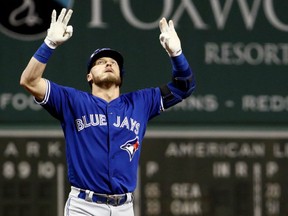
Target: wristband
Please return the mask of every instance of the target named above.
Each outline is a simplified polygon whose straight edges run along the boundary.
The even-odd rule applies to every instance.
[[[46,64],[48,61],[54,50],[47,46],[45,42],[43,42],[41,46],[39,48],[35,53],[33,57],[37,59],[40,62]]]
[[[188,70],[186,69],[190,67],[189,66],[188,62],[183,53],[181,53],[181,54],[175,57],[171,57],[171,60],[174,73],[177,73],[179,71],[183,71],[181,72]],[[187,75],[185,74],[181,74],[185,76]]]

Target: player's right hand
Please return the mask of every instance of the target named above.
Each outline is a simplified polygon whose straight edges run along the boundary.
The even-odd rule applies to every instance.
[[[66,41],[72,36],[73,32],[73,28],[71,25],[67,26],[70,19],[72,15],[73,12],[70,8],[67,12],[67,9],[63,8],[60,14],[56,20],[56,10],[53,10],[51,17],[51,22],[50,27],[48,30],[47,35],[44,41],[50,48],[54,49],[61,44]]]

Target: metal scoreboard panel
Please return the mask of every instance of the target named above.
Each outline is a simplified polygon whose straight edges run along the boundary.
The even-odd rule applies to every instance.
[[[0,161],[1,172],[0,181],[0,215],[7,216],[49,216],[53,215],[58,216],[62,216],[64,208],[65,194],[67,194],[67,187],[65,159],[65,148],[64,141],[59,132],[45,132],[38,134],[34,131],[27,132],[13,131],[0,131],[0,150],[1,154]]]
[[[148,130],[142,148],[139,171],[139,182],[135,194],[135,216],[155,216],[159,215],[172,216],[232,216],[287,216],[288,186],[287,160],[288,156],[288,132],[280,131],[203,130],[190,130],[186,131],[174,130]],[[7,216],[27,216],[49,215],[62,216],[65,202],[70,188],[66,176],[65,145],[61,130],[35,130],[31,131],[7,130],[0,130],[0,215]]]
[[[150,216],[162,215],[169,216],[201,216],[282,216],[287,215],[288,209],[287,203],[288,199],[288,170],[287,166],[288,152],[287,132],[267,131],[252,131],[248,132],[234,131],[221,131],[215,131],[153,132],[143,144],[140,172],[141,215]]]

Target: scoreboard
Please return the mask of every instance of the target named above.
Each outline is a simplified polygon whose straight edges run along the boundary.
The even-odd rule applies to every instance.
[[[255,130],[250,131],[234,130],[190,130],[186,131],[174,130],[148,130],[143,143],[139,169],[139,180],[137,189],[135,193],[135,216],[244,216],[287,216],[288,212],[288,183],[287,163],[288,155],[288,135],[287,131]],[[29,216],[50,215],[62,216],[66,198],[70,190],[66,175],[65,144],[62,132],[57,130],[33,131],[12,131],[0,131],[0,215],[7,216]]]
[[[141,215],[150,216],[194,216],[282,216],[287,215],[288,211],[287,203],[288,199],[288,170],[287,166],[288,150],[287,133],[264,131],[253,132],[209,131],[193,131],[181,132],[171,132],[153,133],[156,137],[150,137],[144,141],[143,146],[140,172],[141,204]]]
[[[48,133],[39,137],[31,132],[20,134],[16,132],[6,133],[0,137],[0,150],[1,154],[0,161],[1,172],[0,181],[0,216],[49,216],[53,215],[58,216],[63,216],[64,204],[68,190],[68,185],[66,176],[64,140],[60,136],[54,137],[54,133]]]

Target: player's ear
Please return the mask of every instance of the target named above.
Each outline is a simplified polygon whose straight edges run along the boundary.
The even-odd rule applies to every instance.
[[[87,76],[87,80],[89,83],[92,79],[92,77],[91,73],[88,73]]]

